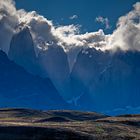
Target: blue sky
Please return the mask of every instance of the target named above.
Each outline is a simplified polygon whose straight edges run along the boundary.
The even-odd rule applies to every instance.
[[[89,32],[98,30],[100,28],[104,28],[106,33],[109,33],[113,31],[116,25],[116,23],[119,17],[127,13],[132,9],[132,5],[137,2],[139,1],[137,0],[15,0],[16,2],[16,6],[18,9],[23,8],[29,11],[35,10],[36,11],[40,14],[51,20],[53,20],[54,25],[60,25],[77,24],[82,25],[81,30],[83,32]],[[100,24],[96,22],[95,23],[95,18],[99,16],[106,17],[110,20],[109,21],[111,28],[109,29],[105,29],[105,25]],[[72,19],[74,20],[68,19],[73,15],[77,15],[79,17],[76,19]]]

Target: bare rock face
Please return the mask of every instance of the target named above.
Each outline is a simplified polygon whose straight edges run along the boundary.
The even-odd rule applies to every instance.
[[[28,71],[32,73],[36,73],[37,61],[36,55],[35,53],[33,40],[30,32],[28,27],[26,27],[20,30],[14,35],[13,36],[10,44],[10,48],[8,53],[8,57],[15,62],[21,66],[22,66]]]
[[[61,46],[49,45],[46,51],[43,51],[39,53],[38,58],[40,66],[48,76],[50,78],[57,89],[63,97],[65,99],[70,98],[68,97],[72,95],[68,94],[70,93],[70,89],[69,76],[70,71],[69,68],[68,59],[66,54]]]

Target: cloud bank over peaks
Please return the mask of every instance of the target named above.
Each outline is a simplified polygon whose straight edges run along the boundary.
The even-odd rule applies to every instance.
[[[20,63],[25,69],[29,71],[30,67],[36,70],[38,74],[44,77],[49,77],[57,89],[62,95],[66,99],[70,99],[72,91],[72,84],[69,77],[73,70],[77,57],[77,55],[85,49],[90,48],[89,50],[96,50],[96,53],[107,50],[113,52],[119,48],[123,51],[129,50],[140,51],[140,1],[133,6],[133,10],[123,16],[119,18],[116,28],[112,34],[106,35],[102,28],[98,31],[94,32],[89,32],[82,34],[80,32],[80,25],[54,26],[52,21],[36,13],[35,11],[27,12],[23,9],[17,10],[15,4],[12,0],[0,0],[0,48],[8,54],[11,54],[11,57],[14,58],[14,61]],[[85,70],[81,77],[88,75],[90,78],[94,74],[84,66],[82,70],[80,65],[76,77],[79,73],[79,71]],[[89,63],[89,65],[92,65],[92,61],[88,61],[81,64]],[[90,52],[89,54],[85,51],[90,58]],[[85,53],[82,54],[82,58]],[[88,82],[84,80],[84,82]],[[100,55],[99,60],[100,62]]]
[[[103,30],[101,28],[99,31],[81,34],[80,33],[80,27],[79,25],[75,25],[59,26],[57,27],[53,25],[53,22],[40,15],[39,15],[34,11],[30,12],[26,12],[24,9],[16,10],[16,9],[14,1],[10,0],[1,0],[0,3],[0,44],[1,44],[0,48],[6,52],[7,53],[8,53],[12,37],[17,31],[21,30],[26,27],[28,27],[31,33],[33,40],[34,44],[34,48],[37,54],[41,51],[46,51],[53,43],[53,46],[62,47],[67,54],[70,67],[71,70],[73,65],[73,64],[79,51],[84,48],[94,48],[102,50],[102,51],[107,50],[113,50],[113,51],[119,48],[123,50],[140,50],[140,2],[138,2],[134,5],[134,9],[124,16],[120,17],[117,24],[116,30],[111,34],[105,35]]]
[[[38,15],[35,11],[29,12],[28,13],[23,10],[19,10],[21,11],[18,11],[19,15],[20,27],[22,27],[23,25],[23,27],[27,26],[29,28],[32,35],[35,47],[35,49],[44,50],[48,49],[47,48],[46,46],[53,42],[53,43],[57,43],[57,39],[55,37],[52,32],[54,29],[52,22],[48,20],[42,16]]]

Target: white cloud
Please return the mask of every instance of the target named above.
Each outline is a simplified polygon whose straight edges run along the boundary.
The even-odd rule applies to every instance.
[[[0,45],[1,49],[5,51],[7,54],[9,47],[10,41],[15,31],[15,27],[17,26],[18,22],[18,17],[16,15],[16,10],[14,4],[14,2],[9,0],[1,0],[0,3]]]
[[[106,17],[99,16],[97,17],[96,17],[95,21],[104,25],[105,25],[105,29],[110,29],[111,27],[109,23],[109,19]]]
[[[74,20],[72,19],[77,19],[79,17],[76,15],[72,15],[74,16],[70,16],[69,19]]]
[[[21,11],[18,11],[20,24],[18,25],[24,26],[22,27],[28,26],[31,32],[34,42],[34,43],[38,50],[39,49],[45,49],[47,43],[48,44],[49,44],[53,42],[53,43],[57,43],[55,42],[57,41],[54,35],[53,34],[54,27],[52,21],[48,20],[42,16],[38,15],[35,11],[29,12],[28,13],[23,10],[19,10]]]
[[[140,2],[137,2],[134,6],[134,10],[130,11],[129,13],[124,16],[120,17],[117,24],[117,28],[113,33],[110,38],[109,45],[111,50],[112,49],[121,48],[123,50],[136,50],[140,51]]]

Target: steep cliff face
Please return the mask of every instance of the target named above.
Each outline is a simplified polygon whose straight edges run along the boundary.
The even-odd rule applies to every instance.
[[[69,91],[70,91],[69,74],[70,73],[67,55],[61,46],[53,45],[43,46],[48,49],[44,50],[40,50],[37,56],[34,49],[34,44],[32,36],[28,27],[25,28],[21,29],[20,30],[20,31],[16,33],[13,37],[11,41],[10,47],[8,55],[9,58],[19,65],[23,67],[29,72],[33,74],[37,74],[43,77],[47,77],[50,78],[53,83],[62,96],[66,99],[69,98],[70,95],[68,95]]]
[[[39,63],[42,68],[46,73],[56,87],[60,93],[65,99],[70,98],[68,97],[72,95],[69,95],[70,91],[69,74],[70,73],[68,61],[67,56],[67,54],[66,54],[61,46],[49,45],[46,51],[43,51],[39,53],[38,57]]]
[[[21,29],[13,36],[10,44],[10,48],[8,53],[8,57],[15,62],[21,66],[22,66],[28,71],[32,73],[37,73],[37,60],[34,48],[34,45],[32,37],[28,27],[24,27],[26,28]]]

